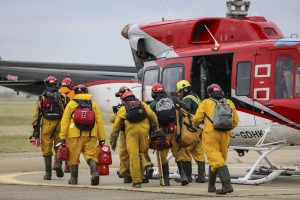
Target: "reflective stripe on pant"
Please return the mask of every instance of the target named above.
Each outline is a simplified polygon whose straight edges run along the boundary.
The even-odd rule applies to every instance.
[[[140,155],[147,152],[149,144],[148,143],[148,130],[143,127],[137,127],[136,129],[126,132],[126,138],[127,148],[129,155],[130,171],[130,175],[131,173],[133,183],[141,183],[142,179],[143,167]]]
[[[60,141],[59,135],[61,126],[60,125],[60,120],[50,120],[44,119],[42,120],[41,133],[41,144],[43,156],[49,155],[53,155],[53,148],[55,149],[55,153],[57,151],[57,150],[58,149],[53,147]],[[50,137],[53,136],[52,138]]]
[[[182,161],[191,161],[191,158],[188,152],[187,148],[180,147],[178,143],[176,141],[176,126],[173,133],[169,133],[166,135],[167,139],[171,141],[172,144],[171,151],[175,159],[175,162]],[[167,156],[169,149],[168,149],[161,152],[161,156],[162,164],[166,164],[168,163]]]
[[[66,143],[69,151],[68,165],[73,166],[80,164],[80,153],[83,153],[84,159],[87,161],[91,159],[98,163],[98,159],[97,155],[98,150],[97,143],[97,139],[96,137],[82,136],[83,137],[69,138],[68,138]]]
[[[121,176],[123,176],[127,173],[129,173],[129,155],[127,150],[126,141],[126,137],[125,132],[121,131],[120,134],[120,144],[119,155],[120,161],[119,172]]]
[[[187,147],[188,151],[193,158],[196,162],[205,162],[204,152],[202,142],[202,140],[200,140],[200,141],[194,144],[193,146]]]
[[[228,147],[230,140],[230,133],[222,132],[218,131],[214,131],[212,132],[203,132],[202,139],[203,148],[208,160],[209,164],[211,167],[211,171],[214,172],[219,168],[225,165],[225,162],[227,158],[228,151]]]

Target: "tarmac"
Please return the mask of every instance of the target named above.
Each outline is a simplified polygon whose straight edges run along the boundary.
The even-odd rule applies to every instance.
[[[67,183],[70,176],[67,172],[63,178],[57,178],[54,171],[50,181],[43,180],[43,161],[40,153],[0,154],[0,184],[6,184],[34,186],[62,187],[69,188],[90,188],[102,190],[134,191],[152,193],[177,194],[184,194],[207,197],[216,196],[214,193],[207,193],[207,183],[199,183],[193,182],[186,186],[182,186],[171,178],[171,187],[163,187],[159,185],[159,180],[152,179],[146,184],[142,184],[142,188],[137,189],[131,187],[131,184],[124,184],[122,179],[117,176],[118,158],[117,152],[114,152],[113,157],[114,164],[110,166],[110,174],[107,176],[101,176],[99,186],[90,186],[90,178],[88,166],[82,158],[79,172],[78,185],[70,185]],[[261,197],[283,196],[288,197],[289,195],[300,198],[300,176],[281,176],[271,182],[259,185],[238,185],[234,184],[234,192],[225,196],[229,197]],[[250,153],[242,158],[238,157],[232,150],[229,154],[228,164],[231,175],[237,177],[241,177],[254,162],[256,157],[256,153]],[[289,148],[279,150],[269,157],[280,166],[292,168],[297,168],[299,164],[300,154],[300,147]],[[176,172],[176,166],[173,160],[170,163],[170,172]],[[154,155],[150,154],[152,161],[156,164]],[[196,172],[196,165],[193,165],[193,171]],[[221,183],[217,183],[217,188],[221,187]]]

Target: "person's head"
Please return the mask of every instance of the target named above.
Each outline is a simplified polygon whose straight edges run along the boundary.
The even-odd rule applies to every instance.
[[[87,94],[88,92],[88,88],[84,85],[81,84],[76,86],[73,88],[74,93],[77,94]]]
[[[224,93],[221,87],[217,84],[211,84],[211,85],[207,87],[207,93],[210,98],[213,98],[218,100],[222,98],[224,98]]]
[[[115,94],[116,97],[121,97],[122,95],[123,94],[127,91],[131,91],[128,87],[124,86],[121,86],[120,88]]]
[[[57,79],[53,76],[48,76],[44,81],[45,86],[48,87],[56,87],[58,82],[57,83]]]
[[[190,92],[191,84],[186,80],[182,80],[176,83],[178,84],[176,84],[177,92],[178,96],[182,98],[183,97],[189,92]]]
[[[152,87],[152,91],[151,95],[153,99],[155,99],[157,95],[162,94],[166,93],[165,92],[165,89],[163,85],[160,83],[155,83],[155,85],[154,83]]]
[[[130,101],[135,100],[135,96],[132,91],[127,91],[123,93],[120,97],[122,101]]]
[[[72,80],[69,78],[64,78],[62,81],[61,86],[63,87],[72,88],[73,84]]]

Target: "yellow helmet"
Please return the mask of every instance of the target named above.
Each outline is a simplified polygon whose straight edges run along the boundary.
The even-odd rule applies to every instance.
[[[178,82],[177,82],[176,86],[177,88],[177,92],[180,90],[191,86],[191,84],[186,80],[182,80]]]

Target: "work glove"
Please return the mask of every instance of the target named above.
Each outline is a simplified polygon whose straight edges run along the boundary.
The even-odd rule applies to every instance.
[[[111,148],[114,152],[116,149],[116,142],[115,144],[111,144]]]
[[[62,140],[60,145],[65,146],[66,146],[66,140],[64,139]]]

